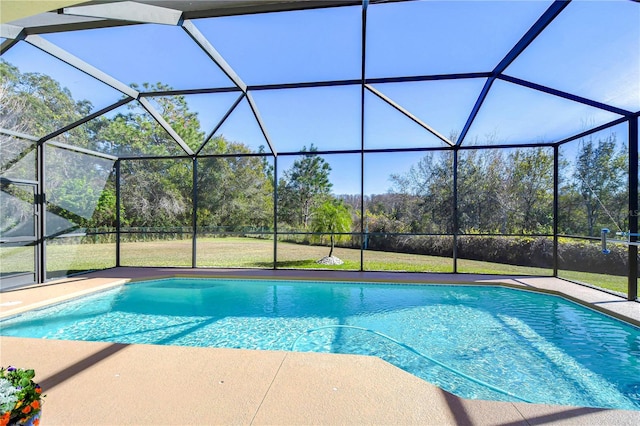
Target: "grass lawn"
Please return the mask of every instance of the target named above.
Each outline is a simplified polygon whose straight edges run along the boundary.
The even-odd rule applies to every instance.
[[[615,276],[603,274],[590,273],[574,271],[560,270],[558,272],[558,277],[594,286],[596,287],[608,289],[626,295],[628,288],[628,281],[627,277]]]
[[[197,267],[273,268],[273,240],[229,237],[225,238],[197,238]],[[103,269],[115,266],[115,243],[110,243],[96,244],[51,244],[47,246],[48,278],[86,270]],[[121,265],[127,266],[191,267],[192,257],[192,240],[161,240],[146,242],[129,242],[121,244]],[[334,255],[345,261],[343,265],[331,266],[316,264],[317,260],[329,254],[329,247],[298,244],[277,241],[278,258],[277,267],[281,269],[307,269],[360,270],[360,249],[335,248]],[[453,273],[453,260],[449,258],[368,250],[363,253],[364,270],[373,271],[442,272]],[[519,266],[462,259],[458,259],[458,273],[552,276],[552,269]],[[571,271],[560,271],[560,277],[612,290],[626,294],[627,278],[623,277]],[[0,254],[0,272],[4,275],[17,271],[27,271],[33,268],[32,252],[21,248],[3,248]]]

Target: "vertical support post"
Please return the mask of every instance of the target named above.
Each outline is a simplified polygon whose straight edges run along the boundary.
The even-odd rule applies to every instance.
[[[121,267],[121,160],[119,159],[115,161],[116,184],[116,248],[116,267]]]
[[[361,114],[360,127],[361,149],[360,150],[360,176],[361,180],[360,191],[361,198],[360,203],[360,215],[361,219],[360,228],[360,272],[364,271],[364,252],[365,226],[364,187],[364,174],[365,158],[364,160],[365,136],[364,119],[365,113],[365,92],[366,70],[366,31],[368,0],[363,0],[362,9],[361,32],[361,106],[360,110]]]
[[[43,283],[46,281],[46,269],[47,265],[46,258],[46,199],[45,184],[46,180],[45,173],[45,145],[39,142],[37,149],[37,202],[38,222],[36,232],[36,282]]]
[[[33,233],[34,240],[32,244],[33,250],[32,256],[33,266],[33,283],[39,283],[39,271],[41,270],[39,249],[41,240],[40,225],[40,208],[39,201],[40,197],[39,182],[36,177],[37,182],[33,188],[33,200],[32,200],[34,235]],[[35,167],[37,171],[37,160]],[[35,151],[37,152],[37,146]]]
[[[553,244],[553,276],[557,278],[559,265],[558,258],[558,237],[559,199],[559,146],[555,144],[554,148],[553,179]]]
[[[629,192],[629,228],[630,236],[629,241],[633,243],[637,242],[639,205],[638,200],[638,161],[639,137],[638,116],[629,118]],[[633,301],[637,299],[638,295],[638,246],[631,243],[628,247],[628,262],[629,266],[628,277],[628,289],[627,296],[628,300]]]
[[[198,159],[194,156],[192,159],[192,227],[192,268],[197,268],[197,220],[198,198],[198,187],[197,183],[198,177]]]
[[[459,146],[455,145],[453,151],[453,162],[452,166],[453,170],[453,195],[452,199],[453,229],[453,273],[457,273],[457,248],[459,227],[458,212],[458,164]]]
[[[274,162],[273,185],[274,208],[273,225],[273,238],[274,242],[273,251],[273,270],[277,269],[277,247],[278,229],[277,225],[278,219],[278,177],[278,166],[277,168],[278,161],[278,157],[274,155]]]
[[[360,228],[360,267],[359,271],[362,272],[364,271],[364,258],[365,242],[365,238],[369,238],[365,233],[365,223],[366,219],[365,215],[364,186],[364,167],[365,163],[364,158],[364,152],[365,151],[361,150],[360,157],[361,181],[360,196],[360,215],[361,219]],[[362,109],[362,114],[364,113],[364,109]]]

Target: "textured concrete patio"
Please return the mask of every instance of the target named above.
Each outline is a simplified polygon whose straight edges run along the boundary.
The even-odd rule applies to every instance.
[[[47,393],[41,425],[198,424],[401,424],[527,425],[536,424],[635,425],[640,423],[640,412],[488,401],[466,400],[452,395],[377,358],[346,355],[119,344],[2,337],[0,341],[0,364],[35,368],[38,380]],[[484,276],[375,273],[336,273],[292,271],[117,268],[43,286],[0,294],[0,316],[10,315],[55,301],[140,278],[179,275],[346,279],[368,281],[502,283],[562,292],[640,325],[640,305],[588,288],[551,278],[524,278]]]

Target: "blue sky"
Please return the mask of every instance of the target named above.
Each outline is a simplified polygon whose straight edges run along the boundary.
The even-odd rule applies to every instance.
[[[490,71],[552,2],[548,1],[442,2],[389,3],[369,6],[367,41],[367,78]],[[536,41],[507,69],[506,74],[635,111],[640,110],[640,5],[629,1],[573,1]],[[195,24],[243,80],[250,85],[360,78],[360,7],[340,8],[195,20]],[[148,25],[43,35],[47,39],[124,83],[161,82],[181,90],[232,86],[227,78],[179,27]],[[312,143],[322,150],[360,149],[360,89],[359,85],[317,89],[291,89],[276,91],[256,91],[252,93],[277,152],[295,151]],[[502,81],[496,82],[468,136],[469,143],[520,143],[557,140],[619,117],[614,114],[527,89]],[[445,136],[460,131],[484,83],[484,78],[399,84],[379,84],[374,87]],[[443,146],[441,142],[368,91],[365,100],[365,148],[405,148]],[[45,72],[69,88],[76,99],[90,99],[97,110],[120,99],[120,93],[22,42],[2,56],[25,72]],[[365,159],[366,193],[384,193],[389,187],[388,175],[406,172],[423,154],[372,154]],[[247,105],[241,104],[219,131],[228,138],[256,148],[265,142]],[[189,107],[198,113],[205,133],[209,132],[235,100],[236,94],[189,95]],[[335,193],[358,193],[360,189],[359,155],[327,156],[331,166]],[[281,157],[278,168],[283,171],[294,157]]]

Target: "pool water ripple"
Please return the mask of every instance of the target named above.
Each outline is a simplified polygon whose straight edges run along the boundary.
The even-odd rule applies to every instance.
[[[358,354],[377,356],[411,373],[462,397],[640,410],[640,329],[559,297],[514,289],[488,286],[398,285],[359,283],[184,279],[180,278],[135,283],[0,321],[1,335],[59,339],[273,350],[290,350]]]

